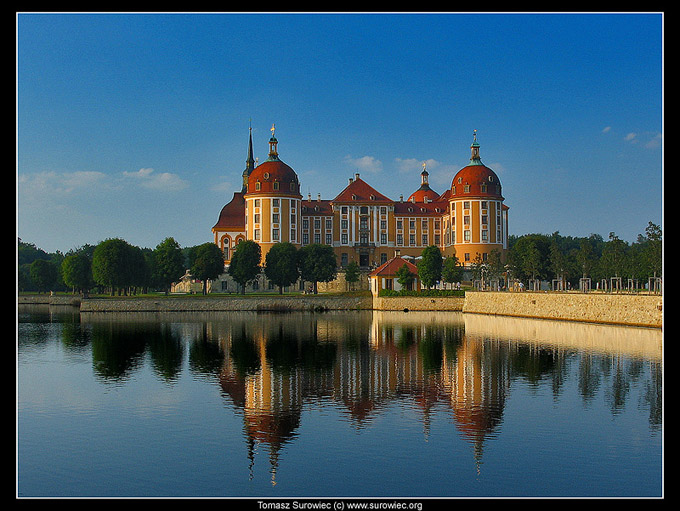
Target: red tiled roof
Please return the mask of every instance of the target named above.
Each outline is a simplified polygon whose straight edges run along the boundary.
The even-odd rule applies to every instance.
[[[301,203],[301,215],[318,216],[333,216],[331,201],[327,200],[302,200]]]
[[[426,202],[418,202],[414,203],[410,201],[405,201],[403,202],[398,202],[394,204],[394,212],[395,216],[439,216],[446,212],[448,207],[448,201]]]
[[[382,276],[388,276],[395,275],[398,270],[405,264],[411,273],[417,275],[418,271],[417,267],[412,263],[398,256],[391,259],[384,263],[369,274],[369,277],[381,275]]]
[[[352,181],[333,201],[337,203],[340,202],[368,203],[373,202],[393,202],[393,201],[373,188],[360,178],[358,173]]]
[[[213,226],[212,230],[245,230],[245,201],[242,192],[235,192],[231,201],[222,208],[217,223]]]

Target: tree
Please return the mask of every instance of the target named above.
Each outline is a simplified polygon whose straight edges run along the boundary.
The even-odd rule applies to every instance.
[[[448,257],[443,261],[442,270],[442,280],[450,284],[461,281],[463,276],[463,268],[455,255]]]
[[[422,284],[428,288],[434,286],[437,282],[441,280],[442,266],[442,256],[439,248],[435,245],[430,245],[423,250],[421,259],[418,265],[418,276],[420,279]]]
[[[215,279],[224,272],[224,260],[222,252],[216,244],[211,242],[208,242],[196,247],[193,253],[193,260],[191,268],[191,272],[195,277],[203,282],[203,295],[207,294],[207,281]]]
[[[317,282],[329,282],[335,279],[337,274],[337,266],[336,257],[332,247],[328,245],[316,244],[311,244],[302,247],[298,252],[298,265],[302,279],[313,283],[313,291],[315,295],[318,291],[317,286]]]
[[[408,266],[404,263],[395,273],[398,282],[403,289],[411,290],[412,285],[416,277],[416,275],[409,270]]]
[[[259,276],[260,270],[261,250],[259,244],[252,240],[246,240],[238,244],[232,256],[228,270],[229,275],[238,283],[242,285],[242,294],[245,294],[245,286]]]
[[[345,279],[346,283],[350,284],[350,288],[353,289],[355,283],[359,281],[360,273],[360,269],[356,261],[350,261],[345,268]]]
[[[297,250],[295,246],[288,242],[282,242],[273,245],[266,255],[265,266],[264,270],[266,277],[279,287],[279,294],[283,293],[283,287],[288,286],[295,283],[299,277],[299,272],[297,264]]]
[[[62,277],[65,284],[71,287],[74,294],[77,290],[85,295],[93,284],[91,262],[89,258],[84,253],[73,253],[65,257],[62,263],[61,268]]]
[[[58,269],[52,262],[41,259],[37,259],[30,264],[30,277],[39,292],[48,290],[57,282],[58,276]]]
[[[127,242],[119,238],[108,239],[98,244],[93,253],[92,266],[92,275],[95,282],[101,286],[110,288],[111,296],[118,290],[129,283],[128,264],[129,246]]]
[[[183,275],[185,270],[184,257],[179,244],[172,237],[168,237],[159,244],[158,244],[153,252],[153,263],[152,278],[154,283],[164,289],[166,295],[168,294],[171,284],[178,281]]]

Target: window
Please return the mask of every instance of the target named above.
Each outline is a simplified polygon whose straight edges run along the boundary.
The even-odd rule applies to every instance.
[[[341,209],[341,213],[344,215],[346,215],[348,212],[348,208],[347,206],[343,206]]]
[[[279,215],[278,213],[274,213],[272,216],[272,221],[274,224],[278,224],[279,222]]]
[[[423,219],[422,222],[422,228],[423,230],[427,230],[428,228],[428,221],[425,219]]]
[[[279,190],[279,182],[275,181],[273,184],[273,189],[275,190]]]
[[[272,229],[272,237],[273,241],[278,241],[279,239],[279,229],[275,228],[276,229]]]
[[[366,206],[361,206],[360,209],[360,214],[365,215],[369,214],[368,213],[368,207]]]
[[[314,242],[315,244],[319,244],[321,240],[320,235],[319,233],[315,233],[314,236]]]
[[[304,218],[302,222],[302,225],[303,229],[308,229],[309,227],[309,220],[306,218]]]
[[[346,245],[348,242],[348,237],[347,233],[342,233],[341,236],[341,243]]]
[[[465,230],[464,233],[464,240],[467,242],[471,241],[471,231],[469,230]]]
[[[380,214],[382,215],[386,215],[387,213],[387,208],[385,206],[381,206],[383,207],[380,207]]]
[[[341,253],[341,266],[343,267],[347,266],[348,262],[348,254],[346,253]]]
[[[387,244],[387,235],[385,233],[381,233],[380,237],[382,246]]]
[[[403,235],[401,234],[397,234],[396,241],[397,241],[397,245],[401,246],[402,244],[403,246]]]
[[[434,244],[438,246],[440,245],[441,239],[439,234],[435,234],[434,239]]]
[[[468,215],[464,215],[464,225],[469,226],[470,224],[470,216]]]
[[[290,216],[290,221],[291,225],[295,225],[296,223],[296,216],[293,212]]]
[[[305,232],[303,232],[302,239],[302,244],[305,245],[309,244],[309,234]]]
[[[279,200],[280,199],[277,198],[273,199],[273,207],[279,207]]]
[[[360,216],[360,229],[368,229],[368,217],[366,217],[362,216],[361,218]]]
[[[396,224],[396,228],[399,230],[402,230],[403,228],[403,221],[401,220],[397,220]]]
[[[488,216],[486,215],[482,215],[482,224],[487,224],[488,222]]]
[[[254,204],[255,202],[254,206],[257,208],[260,207],[260,199],[255,199]]]
[[[256,240],[260,240],[260,229],[255,229],[254,232],[254,239]]]
[[[296,232],[295,228],[291,228],[290,233],[290,241],[293,242],[296,240]]]
[[[326,224],[325,229],[328,230],[332,230],[332,219],[326,219]]]
[[[428,244],[428,236],[427,234],[423,234],[422,237],[422,244],[423,246],[427,246]]]
[[[409,237],[409,243],[411,246],[415,246],[415,236],[414,234],[410,234]]]
[[[326,233],[325,236],[325,241],[326,245],[332,245],[332,236],[330,233]]]
[[[470,185],[468,184],[467,183],[464,187],[464,193],[469,193],[470,191]]]
[[[414,230],[416,229],[415,220],[411,220],[409,221],[410,225],[410,230]]]
[[[254,217],[254,222],[255,224],[259,224],[260,222],[260,214],[255,214]]]
[[[259,181],[257,181],[255,185],[256,192],[257,190],[258,192],[261,188],[261,185]]]
[[[464,209],[470,209],[470,201],[464,201],[463,206]]]
[[[387,262],[387,253],[381,253],[380,258],[380,264],[383,264]]]
[[[482,230],[481,233],[482,237],[482,241],[487,242],[488,240],[488,230]]]
[[[387,224],[386,220],[381,220],[380,223],[380,227],[381,229],[385,229],[387,228]]]
[[[320,229],[321,225],[321,220],[319,218],[315,218],[314,221],[314,229]]]
[[[344,219],[342,220],[341,221],[341,228],[343,229],[347,229],[348,227],[348,220]]]

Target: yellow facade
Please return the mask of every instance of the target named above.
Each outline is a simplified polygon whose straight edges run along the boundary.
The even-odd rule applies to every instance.
[[[453,176],[451,188],[440,194],[430,189],[425,168],[421,175],[421,187],[407,199],[392,200],[374,189],[357,174],[350,178],[347,186],[332,200],[313,199],[310,195],[304,200],[299,193],[300,185],[293,170],[278,158],[277,140],[271,135],[269,160],[256,167],[252,163],[252,138],[247,169],[244,173],[242,208],[225,206],[218,222],[213,228],[215,242],[223,248],[227,265],[233,252],[233,241],[243,239],[255,240],[262,248],[263,258],[274,243],[288,241],[299,247],[313,242],[333,246],[340,268],[355,260],[362,268],[375,268],[394,256],[397,251],[403,256],[418,257],[427,246],[436,245],[446,257],[455,255],[462,264],[469,266],[478,261],[486,261],[494,250],[503,258],[507,250],[508,232],[508,209],[500,192],[500,181],[493,171],[481,163],[475,134],[470,163]],[[241,232],[234,233],[235,220],[228,219],[227,209],[234,215],[243,214]],[[232,241],[231,250],[223,243]]]

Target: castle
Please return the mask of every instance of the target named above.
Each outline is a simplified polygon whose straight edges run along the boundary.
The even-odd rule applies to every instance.
[[[366,271],[385,263],[396,254],[417,258],[428,245],[438,245],[444,257],[455,255],[466,268],[478,261],[486,261],[492,252],[497,251],[503,258],[508,246],[508,208],[505,204],[500,181],[495,172],[482,163],[476,133],[474,132],[470,162],[453,176],[450,187],[440,194],[429,186],[427,169],[423,163],[420,185],[407,199],[392,200],[376,190],[356,174],[350,178],[346,187],[332,200],[302,198],[297,173],[280,159],[275,131],[272,126],[268,159],[257,166],[253,157],[252,130],[250,134],[246,166],[242,174],[242,187],[222,209],[217,222],[212,228],[215,242],[223,252],[227,266],[238,243],[244,240],[254,240],[261,246],[262,262],[273,243],[289,242],[298,247],[313,243],[332,245],[340,268],[355,260]]]

